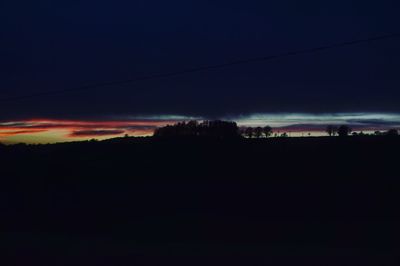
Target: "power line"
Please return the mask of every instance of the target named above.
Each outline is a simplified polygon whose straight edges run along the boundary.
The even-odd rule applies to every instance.
[[[141,81],[151,80],[177,76],[192,73],[215,69],[225,68],[226,67],[272,60],[287,57],[305,54],[309,54],[323,51],[342,47],[353,46],[359,44],[391,39],[400,37],[400,33],[393,33],[395,34],[390,34],[344,42],[329,45],[306,49],[282,53],[273,55],[236,60],[224,63],[218,64],[201,66],[173,72],[148,75],[149,76],[143,76],[132,79],[119,81],[107,82],[73,88],[57,90],[46,91],[35,93],[18,96],[4,98],[0,98],[0,102],[15,101],[52,95],[89,90],[116,85],[121,85],[133,83]]]

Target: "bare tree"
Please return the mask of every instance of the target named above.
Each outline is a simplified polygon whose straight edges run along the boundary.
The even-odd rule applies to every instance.
[[[327,132],[329,136],[335,136],[337,134],[338,130],[338,128],[332,125],[328,125],[326,129],[326,133]]]

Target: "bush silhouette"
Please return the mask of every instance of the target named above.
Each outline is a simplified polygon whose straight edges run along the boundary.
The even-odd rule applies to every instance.
[[[281,134],[280,137],[285,138],[289,137],[287,136],[289,135],[285,132]]]

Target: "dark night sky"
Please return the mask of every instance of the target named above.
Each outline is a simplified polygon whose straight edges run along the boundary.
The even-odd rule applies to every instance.
[[[103,82],[129,79],[153,73],[161,73],[244,58],[268,55],[396,32],[400,32],[400,2],[396,0],[368,1],[300,1],[291,0],[267,1],[147,0],[143,1],[99,0],[17,1],[0,2],[0,98],[51,90],[66,89]],[[60,118],[92,118],[110,116],[175,114],[208,117],[221,117],[255,113],[307,112],[316,113],[355,112],[400,112],[400,50],[400,38],[375,42],[308,55],[303,55],[266,62],[238,66],[175,77],[89,91],[1,103],[0,119],[43,117]]]

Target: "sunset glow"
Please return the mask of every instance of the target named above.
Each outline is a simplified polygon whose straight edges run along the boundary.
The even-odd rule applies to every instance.
[[[122,136],[126,134],[130,136],[146,136],[151,135],[155,128],[169,124],[175,123],[177,121],[163,120],[108,120],[90,121],[68,120],[34,119],[29,120],[0,122],[0,141],[4,143],[49,143],[86,140],[95,138],[100,140],[110,138]]]
[[[193,120],[203,120],[200,118],[177,116],[158,116],[156,117],[111,119],[85,120],[30,119],[18,121],[6,121],[0,122],[0,142],[8,144],[19,143],[51,143],[75,141],[94,139],[102,140],[126,135],[133,136],[151,136],[156,128],[182,121]],[[373,132],[377,130],[386,130],[390,128],[400,128],[400,115],[396,114],[354,113],[346,113],[341,114],[327,114],[323,115],[301,114],[256,114],[245,116],[230,118],[223,118],[236,121],[240,127],[253,126],[262,126],[269,125],[273,128],[275,133],[281,133],[286,132],[291,136],[317,136],[326,135],[325,130],[327,124],[337,125],[344,124],[351,126],[354,131]]]

